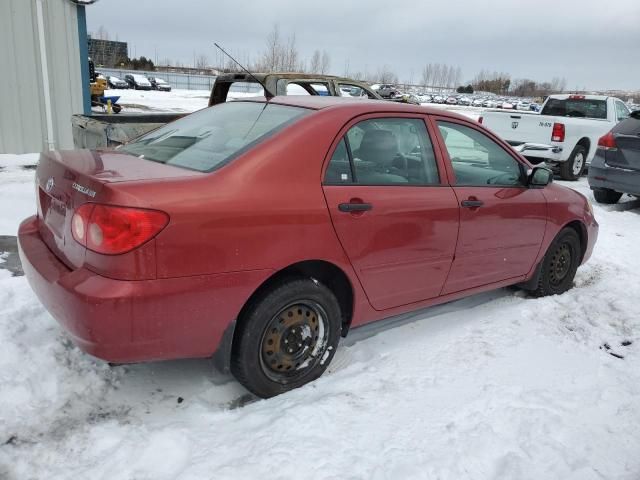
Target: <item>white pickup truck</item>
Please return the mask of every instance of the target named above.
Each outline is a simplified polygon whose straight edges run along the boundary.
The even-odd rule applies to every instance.
[[[629,116],[630,112],[624,103],[617,98],[599,95],[577,95],[564,94],[549,96],[543,105],[540,113],[513,111],[485,111],[479,121],[501,137],[533,163],[545,162],[565,180],[577,180],[596,153],[599,138],[607,133],[616,124]]]

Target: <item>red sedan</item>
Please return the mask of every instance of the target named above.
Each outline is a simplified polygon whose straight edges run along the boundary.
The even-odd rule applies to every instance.
[[[599,230],[589,203],[581,194],[552,183],[549,170],[534,167],[483,126],[453,113],[411,105],[339,98],[291,97],[226,103],[202,110],[152,132],[114,151],[77,151],[42,153],[36,175],[38,212],[20,225],[19,242],[24,271],[40,300],[82,349],[97,357],[116,363],[217,355],[247,389],[265,398],[298,387],[320,376],[331,360],[340,339],[352,327],[488,290],[518,284],[538,295],[560,294],[571,288],[577,267],[590,257]]]

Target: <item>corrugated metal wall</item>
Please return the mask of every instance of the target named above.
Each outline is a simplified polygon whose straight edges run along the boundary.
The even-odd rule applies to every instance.
[[[44,89],[41,66],[36,9],[36,0],[0,0],[0,153],[21,153],[38,152],[46,149],[46,126]],[[53,139],[57,149],[73,148],[70,115],[83,112],[81,73],[78,31],[77,6],[67,0],[43,0],[43,14],[53,119]]]

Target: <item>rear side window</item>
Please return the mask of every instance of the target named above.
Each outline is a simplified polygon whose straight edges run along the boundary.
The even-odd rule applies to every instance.
[[[565,99],[550,98],[545,105],[541,112],[542,115],[560,116],[584,118],[607,119],[607,113],[606,100],[600,100],[569,97]]]
[[[225,164],[285,127],[311,112],[311,110],[295,107],[274,104],[253,102],[229,102],[205,109],[178,120],[145,135],[131,143],[122,146],[119,150],[149,160],[203,172],[209,172]]]
[[[436,185],[440,183],[434,151],[423,120],[412,118],[378,118],[362,121],[351,127],[338,145],[332,156],[325,175],[325,184],[391,185]]]

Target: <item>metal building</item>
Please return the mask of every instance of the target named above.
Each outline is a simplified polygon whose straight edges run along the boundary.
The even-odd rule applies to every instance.
[[[77,3],[92,3],[92,0],[0,0],[0,153],[23,153],[38,152],[48,149],[60,149],[73,148],[71,125],[71,114],[90,112],[90,100],[88,86],[88,74],[85,7]]]

